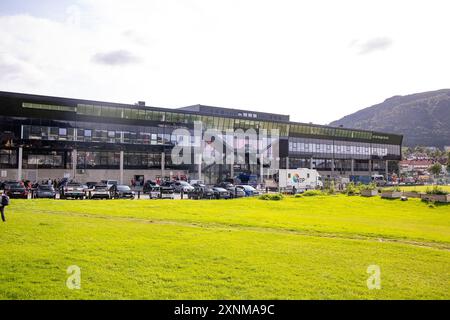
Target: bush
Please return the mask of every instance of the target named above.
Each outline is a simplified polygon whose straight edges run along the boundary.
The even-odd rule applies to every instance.
[[[352,182],[351,182],[345,186],[347,187],[345,188],[344,193],[350,196],[354,195],[359,194],[359,188]]]
[[[382,192],[401,192],[401,191],[400,187],[396,186],[394,187],[382,189]]]
[[[336,190],[335,188],[335,184],[334,181],[331,181],[328,187],[328,188],[325,189],[324,192],[330,195],[334,194]]]
[[[301,198],[304,196],[301,194],[297,194],[293,197],[296,198]]]
[[[441,188],[437,186],[433,186],[433,188],[427,188],[426,190],[426,194],[435,195],[446,195],[449,193],[447,192]]]
[[[325,194],[322,191],[318,190],[307,190],[309,191],[305,191],[302,195],[303,196],[320,196]]]
[[[371,191],[376,189],[377,187],[375,183],[369,183],[371,184],[364,185],[360,185],[359,188],[360,191]]]
[[[267,200],[278,201],[283,199],[285,197],[281,194],[264,194],[258,197],[260,198],[258,199],[263,200]]]

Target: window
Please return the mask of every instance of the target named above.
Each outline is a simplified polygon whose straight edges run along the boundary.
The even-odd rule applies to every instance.
[[[67,136],[67,129],[65,128],[59,128],[59,136]]]
[[[76,112],[78,108],[71,106],[51,105],[46,104],[28,103],[24,103],[26,102],[22,103],[22,107],[24,108],[39,109],[43,110],[60,111]]]
[[[16,166],[17,160],[16,154],[16,150],[0,150],[0,168],[11,168]]]

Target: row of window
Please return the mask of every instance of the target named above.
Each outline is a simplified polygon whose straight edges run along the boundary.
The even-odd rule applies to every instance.
[[[196,146],[200,146],[200,138],[192,135],[188,136],[172,134],[173,133],[162,133],[166,130],[163,128],[152,128],[156,130],[150,130],[147,127],[145,132],[123,131],[109,130],[104,125],[97,129],[77,128],[67,128],[31,125],[22,125],[22,139],[39,140],[62,141],[93,142],[98,143],[121,143],[130,144],[153,145],[165,145],[170,144],[174,145],[178,144]],[[247,145],[251,146],[255,151],[258,147],[257,140],[246,138],[237,139],[235,136],[224,135],[220,137],[228,143],[234,142],[235,148],[243,148]],[[268,137],[262,137],[262,144],[260,148],[267,145],[268,141]]]
[[[401,157],[401,153],[400,146],[391,144],[368,143],[360,142],[345,141],[321,139],[301,138],[289,138],[289,153],[303,153],[316,155],[326,155],[328,156],[333,155],[339,158],[366,158],[370,156],[382,157],[391,156]]]
[[[388,150],[387,146],[383,147],[371,147],[370,145],[366,146],[337,145],[330,144],[310,143],[297,143],[289,142],[289,151],[292,152],[324,154],[337,154],[360,155],[367,155],[388,156]]]
[[[54,168],[69,169],[72,165],[71,151],[51,151],[40,154],[35,154],[31,151],[24,150],[23,159],[23,169],[35,169]],[[77,169],[118,169],[120,166],[120,153],[108,151],[77,151]],[[159,169],[161,166],[162,153],[156,152],[151,153],[145,152],[124,152],[124,169]],[[332,166],[332,159],[323,158],[289,157],[289,166],[291,169],[296,168],[314,168],[320,170],[331,170]],[[17,150],[10,150],[0,149],[0,168],[13,168],[17,167]],[[351,171],[351,160],[347,159],[334,159],[334,171]],[[354,160],[354,171],[367,171],[369,168],[368,160]],[[372,170],[385,170],[385,161],[377,160],[372,160]],[[165,156],[165,166],[168,168],[172,166],[171,157]],[[285,168],[285,162],[281,160],[280,165]]]
[[[280,136],[289,136],[290,133],[298,134],[328,136],[353,139],[365,139],[370,140],[372,137],[372,133],[368,131],[352,130],[338,128],[326,127],[303,124],[288,124],[275,122],[244,119],[239,119],[172,112],[149,110],[134,108],[115,107],[103,105],[79,104],[75,107],[30,103],[23,103],[23,108],[29,108],[62,111],[71,111],[81,115],[139,120],[175,123],[191,124],[195,122],[202,122],[203,126],[207,129],[211,128],[221,130],[234,129],[238,128],[247,129],[252,128],[270,130],[274,129],[279,131]],[[254,113],[245,113],[241,112],[239,116],[255,119],[257,115]]]
[[[76,108],[74,107],[58,105],[39,104],[35,103],[24,103],[21,105],[25,108],[38,109],[42,110],[61,111],[76,112]]]
[[[96,105],[79,104],[77,110],[77,114],[107,117],[113,117],[126,119],[145,120],[180,123],[194,123],[195,121],[202,122],[206,129],[212,128],[214,129],[223,130],[239,128],[246,129],[252,128],[270,130],[274,129],[279,131],[280,136],[288,136],[290,132],[301,134],[329,136],[334,136],[346,138],[351,138],[370,139],[372,134],[365,131],[339,129],[335,128],[295,124],[289,124],[266,121],[260,121],[245,119],[238,119],[190,114],[139,109],[115,107]],[[253,113],[241,113],[238,115],[249,118],[256,118],[257,115]]]
[[[239,112],[238,115],[239,116],[251,118],[257,118],[257,114],[253,113],[243,112]]]
[[[12,150],[0,149],[0,168],[13,168],[16,166],[17,162],[17,152],[16,150]]]
[[[294,158],[289,158],[289,169],[304,168],[311,168],[323,171],[329,171],[333,169],[339,172],[347,172],[351,171],[352,167],[352,161],[344,159],[335,159],[333,168],[333,160],[329,159],[314,158],[311,163],[311,159],[305,158],[296,158],[292,157]],[[353,171],[369,171],[369,164],[368,160],[355,160],[353,164]],[[386,165],[385,161],[381,161],[373,160],[372,163],[372,170],[377,171],[384,171]]]
[[[50,127],[42,126],[32,126],[24,125],[23,128],[22,139],[59,141],[73,141],[84,142],[107,143],[120,143],[131,144],[154,145],[163,145],[171,142],[178,137],[177,136],[168,134],[158,133],[142,132],[118,131],[99,129],[69,128]]]
[[[71,152],[57,151],[53,151],[40,154],[35,154],[31,151],[24,151],[22,165],[24,169],[33,169],[37,170],[42,169],[53,168],[68,169],[72,167],[72,160]],[[77,151],[77,169],[88,169],[101,168],[118,169],[120,166],[120,152],[96,151]],[[124,168],[129,169],[138,168],[142,169],[149,168],[161,168],[161,153],[125,152],[124,153]],[[0,149],[0,168],[17,168],[17,150],[8,150]],[[170,157],[165,157],[165,166],[169,168],[172,164]]]
[[[64,168],[65,166],[64,156],[65,156],[64,152],[51,152],[47,154],[23,154],[23,168],[28,169],[51,168]]]
[[[75,141],[80,142],[137,144],[142,145],[178,145],[176,144],[200,146],[200,137],[178,135],[166,133],[138,132],[107,130],[105,126],[99,129],[69,128],[24,125],[22,130],[23,138],[34,140],[67,141]],[[331,158],[333,154],[336,158],[365,158],[373,156],[377,156],[381,158],[390,155],[400,156],[400,146],[396,145],[380,144],[374,144],[358,142],[350,142],[303,138],[289,138],[289,153],[302,153],[327,156]],[[229,143],[234,143],[234,147],[238,149],[249,148],[253,150],[264,149],[269,143],[268,139],[263,139],[262,144],[258,145],[257,140],[249,139],[239,139],[226,136],[222,136]],[[163,132],[164,128],[158,128]]]
[[[116,152],[97,151],[93,152],[89,151],[78,151],[77,156],[77,168],[80,169],[109,168],[114,168],[118,169],[120,165],[120,153]],[[137,168],[142,169],[161,168],[161,153],[153,153],[131,152],[124,152],[124,169],[130,169]],[[167,167],[171,165],[170,157],[165,157],[165,166]]]

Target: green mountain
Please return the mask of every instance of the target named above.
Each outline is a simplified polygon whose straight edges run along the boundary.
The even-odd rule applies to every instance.
[[[403,146],[414,146],[418,145],[439,147],[450,146],[450,88],[436,91],[420,93],[403,96],[395,96],[386,100],[382,103],[366,108],[352,114],[346,116],[329,124],[333,126],[341,126],[351,128],[402,134],[404,135]]]

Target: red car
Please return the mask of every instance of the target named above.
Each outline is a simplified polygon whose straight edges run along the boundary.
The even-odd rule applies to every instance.
[[[6,184],[5,187],[5,193],[11,198],[22,198],[27,199],[28,197],[28,191],[22,184],[18,183],[13,183],[15,184]]]

